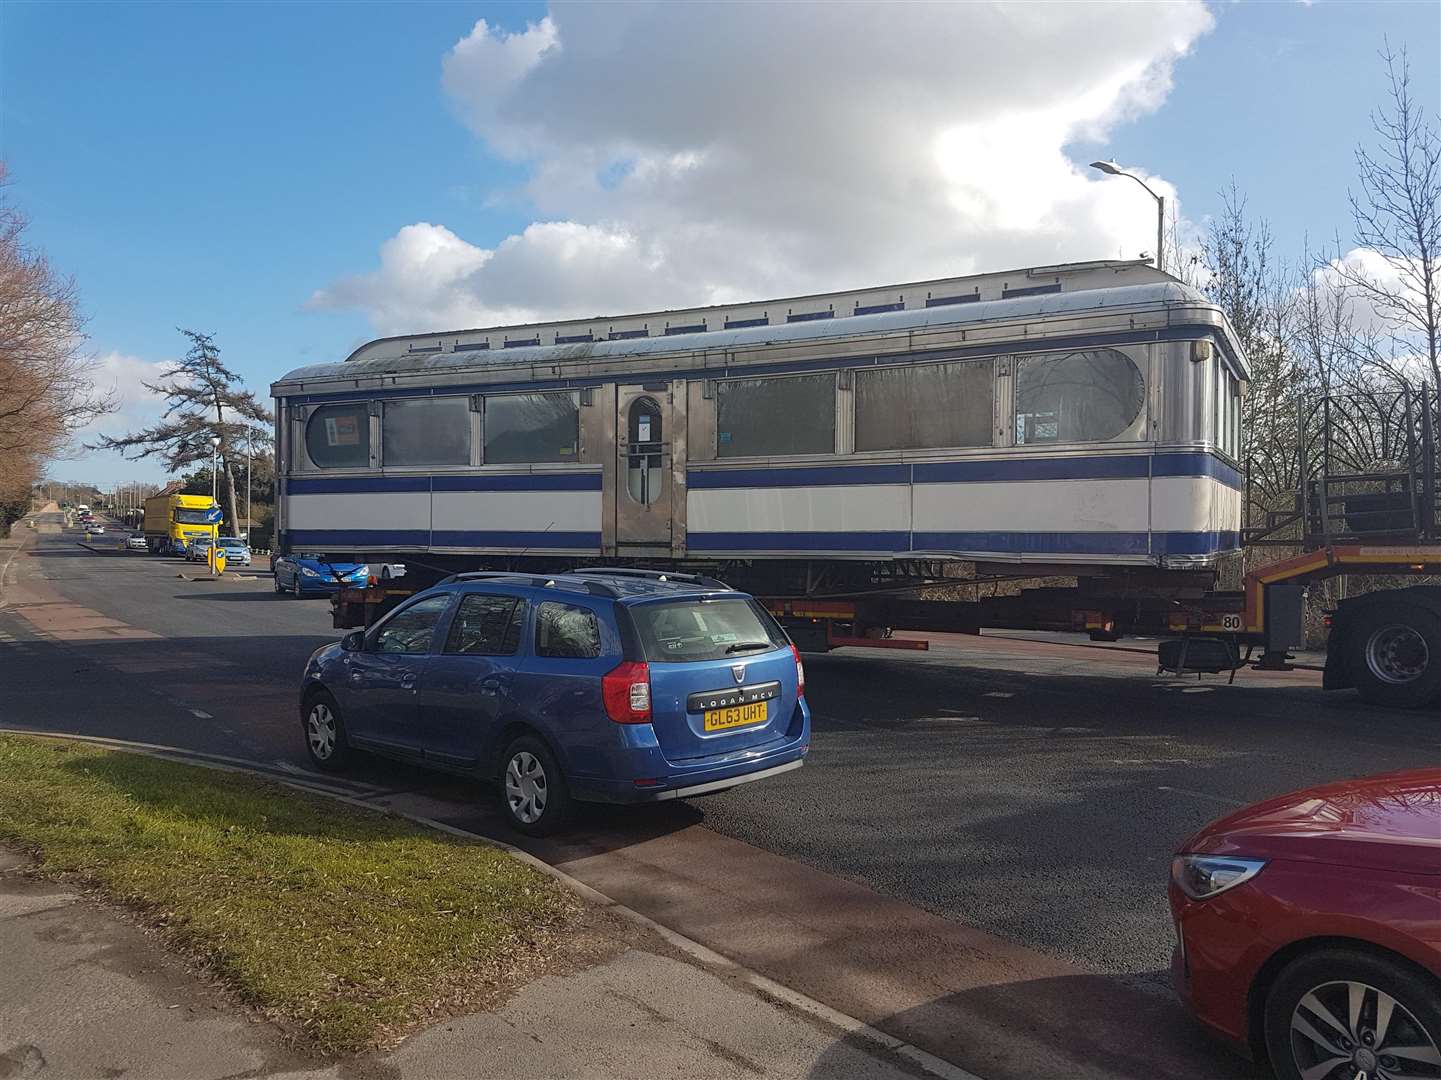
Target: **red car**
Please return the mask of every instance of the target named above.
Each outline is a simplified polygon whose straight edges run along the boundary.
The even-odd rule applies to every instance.
[[[1177,934],[1172,971],[1181,996],[1203,1023],[1287,1080],[1405,1080],[1441,1077],[1441,767],[1326,785],[1267,800],[1210,824],[1186,842],[1173,860],[1169,896]]]

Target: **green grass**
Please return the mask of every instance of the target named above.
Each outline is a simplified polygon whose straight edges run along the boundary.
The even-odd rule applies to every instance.
[[[240,994],[321,1052],[355,1051],[379,1045],[421,1020],[483,997],[549,952],[581,915],[580,904],[563,887],[499,850],[253,778],[55,740],[0,736],[0,840],[33,852],[44,875],[82,883],[131,908]]]

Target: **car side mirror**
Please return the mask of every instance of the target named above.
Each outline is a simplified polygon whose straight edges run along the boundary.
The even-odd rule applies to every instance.
[[[353,631],[342,638],[340,643],[343,650],[349,652],[357,652],[363,650],[364,640],[364,634],[360,631]]]

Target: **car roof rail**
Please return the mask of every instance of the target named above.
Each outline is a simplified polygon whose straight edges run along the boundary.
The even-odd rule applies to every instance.
[[[639,568],[586,567],[567,571],[573,575],[603,575],[640,578],[665,582],[674,581],[682,583],[699,585],[712,589],[727,591],[735,591],[733,587],[717,579],[704,575],[685,572]]]
[[[521,584],[539,588],[553,588],[561,584],[572,584],[583,587],[588,594],[613,598],[620,596],[619,591],[603,583],[590,581],[567,582],[563,580],[571,575],[567,573],[551,576],[544,576],[516,571],[475,571],[453,574],[437,583],[438,586],[463,581],[507,581],[514,584]]]

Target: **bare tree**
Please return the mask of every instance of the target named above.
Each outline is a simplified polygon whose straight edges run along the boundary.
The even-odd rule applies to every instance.
[[[1441,387],[1441,141],[1423,106],[1412,97],[1407,51],[1393,52],[1388,45],[1381,53],[1389,78],[1389,102],[1371,115],[1378,144],[1374,151],[1359,146],[1355,154],[1360,188],[1349,195],[1357,244],[1380,255],[1391,272],[1384,278],[1358,262],[1336,264],[1343,280],[1401,334],[1412,340],[1426,361],[1432,385]]]
[[[1246,200],[1233,182],[1221,192],[1222,211],[1210,219],[1200,250],[1202,289],[1226,313],[1252,366],[1252,376],[1243,406],[1242,455],[1249,469],[1257,510],[1282,509],[1297,487],[1297,396],[1304,380],[1294,347],[1297,305],[1294,275],[1275,262],[1269,223],[1249,215]]]
[[[233,463],[237,455],[243,465],[245,446],[269,447],[271,414],[252,391],[243,390],[243,380],[223,362],[211,334],[182,328],[191,345],[184,357],[166,369],[155,383],[141,384],[167,401],[167,409],[157,425],[119,437],[103,436],[94,448],[114,450],[136,458],[159,456],[173,473],[181,470],[185,465],[208,461],[218,452],[224,485],[227,516],[234,532],[239,519]],[[217,452],[211,439],[220,440]]]
[[[61,453],[75,432],[114,407],[111,396],[98,391],[93,382],[93,362],[81,351],[85,341],[74,282],[55,273],[44,255],[25,244],[26,219],[9,203],[0,203],[0,495],[10,507],[25,502],[47,459]],[[6,172],[0,164],[0,187]]]

